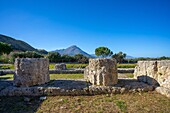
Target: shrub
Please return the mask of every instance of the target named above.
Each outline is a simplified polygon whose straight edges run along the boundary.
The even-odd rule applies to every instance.
[[[53,62],[58,63],[56,62],[61,62],[61,55],[59,53],[55,52],[49,52],[47,56],[46,57],[48,58],[50,62]]]

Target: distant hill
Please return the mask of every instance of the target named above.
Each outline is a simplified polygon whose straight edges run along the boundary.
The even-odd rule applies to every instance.
[[[82,54],[87,57],[93,58],[94,57],[89,54],[85,52],[75,45],[74,45],[72,46],[71,46],[65,49],[61,49],[53,51],[51,52],[57,52],[61,54],[62,55],[66,54],[65,55],[73,56],[77,54]]]
[[[36,49],[31,46],[27,43],[23,41],[14,39],[14,38],[0,34],[0,42],[2,42],[6,43],[11,44],[11,45],[14,50],[25,51],[38,51]]]
[[[134,59],[135,57],[127,55],[126,58],[127,59]]]
[[[42,54],[48,54],[48,52],[46,50],[42,49],[36,49],[27,43],[23,41],[14,39],[14,38],[0,34],[0,42],[2,42],[6,43],[11,44],[11,46],[14,50],[21,51],[34,51],[38,52]]]

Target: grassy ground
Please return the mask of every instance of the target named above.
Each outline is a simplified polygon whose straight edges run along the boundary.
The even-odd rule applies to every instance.
[[[84,68],[89,64],[66,64],[66,67],[69,68]],[[49,69],[54,69],[55,65],[56,64],[50,64],[49,67]]]
[[[62,79],[83,79],[84,77],[84,75],[82,74],[50,74],[50,78],[51,80]],[[118,74],[118,77],[121,78],[133,78],[133,74],[131,73],[124,73],[122,74]],[[0,76],[0,80],[13,80],[13,74],[8,74],[4,76]]]
[[[13,80],[13,74],[8,74],[6,75],[0,76],[0,80]]]
[[[136,68],[134,67],[138,64],[117,64],[117,67],[120,68]]]
[[[84,68],[89,64],[66,64],[66,67],[69,68]],[[133,68],[137,65],[135,64],[117,64],[117,67],[120,68]],[[14,65],[12,64],[3,64],[5,65],[1,64],[0,67],[0,69],[14,69]],[[55,65],[56,64],[50,64],[49,67],[49,69],[54,69]]]
[[[93,112],[98,113],[111,113],[115,112],[115,113],[119,112],[140,113],[156,113],[154,112],[163,113],[169,113],[170,109],[170,99],[155,92],[148,92],[144,93],[134,93],[128,94],[106,95],[84,96],[47,96],[47,99],[43,101],[39,99],[40,97],[4,97],[0,97],[0,113],[35,113],[33,112],[40,113],[54,113],[58,112],[63,113],[74,113],[72,112],[81,113]],[[58,79],[79,79],[83,78],[83,74],[51,74],[50,76],[51,80]],[[0,76],[0,79],[13,79],[13,75],[7,75],[5,76]],[[125,77],[133,77],[133,75],[129,73],[122,75],[119,74],[119,76]],[[24,98],[29,98],[30,100],[31,101],[26,101],[26,99]]]
[[[40,113],[54,113],[58,112],[63,113],[74,113],[72,112],[81,113],[85,113],[89,112],[96,113],[115,113],[119,112],[140,113],[169,113],[170,109],[170,99],[167,98],[155,92],[150,92],[146,93],[142,93],[111,95],[106,95],[86,96],[47,96],[47,100],[41,101],[40,102],[39,97],[29,97],[31,100],[28,102],[24,101],[24,97],[0,97],[0,112],[3,113],[31,113],[35,112]]]
[[[1,64],[0,67],[0,69],[14,69],[14,65],[12,64],[3,64],[5,65]]]
[[[50,74],[50,78],[51,80],[62,79],[83,79],[84,78],[83,74]],[[13,80],[13,74],[8,74],[4,76],[0,76],[0,80]]]
[[[51,80],[62,79],[83,79],[84,78],[83,74],[50,74],[50,78]]]

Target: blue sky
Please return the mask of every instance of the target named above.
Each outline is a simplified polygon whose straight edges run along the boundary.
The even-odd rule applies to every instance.
[[[105,46],[112,50],[115,53],[121,51],[125,52],[129,55],[137,57],[149,57],[170,56],[170,0],[0,0],[0,34],[8,35],[17,39],[22,40],[27,42],[31,45],[36,48],[45,49],[49,51],[68,47],[72,45],[76,45],[85,51],[89,53],[93,54],[95,49],[100,46]]]

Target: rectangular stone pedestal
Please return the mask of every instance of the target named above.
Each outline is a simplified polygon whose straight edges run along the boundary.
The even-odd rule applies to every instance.
[[[95,59],[89,59],[89,64],[85,69],[84,74],[84,78],[88,81],[92,83],[94,85],[100,85],[107,86],[117,84],[118,80],[117,71],[117,66],[116,66],[117,64],[115,59],[99,58]]]
[[[14,81],[14,85],[17,86],[31,86],[43,84],[50,81],[49,72],[49,60],[44,58],[19,58],[15,59],[15,68]]]

